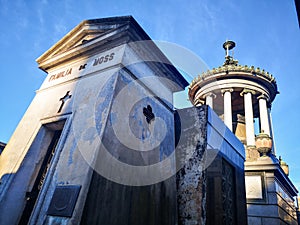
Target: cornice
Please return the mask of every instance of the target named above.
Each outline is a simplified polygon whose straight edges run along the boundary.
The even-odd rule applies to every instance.
[[[39,68],[46,72],[51,68],[70,60],[81,57],[82,55],[91,54],[97,50],[99,53],[99,47],[104,49],[109,43],[114,42],[114,46],[120,45],[129,41],[150,40],[150,38],[134,19],[132,16],[125,16],[121,17],[114,17],[108,18],[87,20],[83,21],[61,39],[48,50],[38,58],[36,60],[39,65]]]
[[[254,66],[249,67],[246,65],[236,65],[231,64],[227,65],[224,65],[217,68],[214,68],[203,73],[194,79],[189,86],[189,93],[193,93],[207,84],[213,82],[221,80],[232,79],[244,79],[252,81],[262,85],[267,89],[268,89],[272,96],[271,99],[272,101],[278,93],[278,89],[276,81],[274,76],[268,72],[263,69],[258,68],[260,67],[255,68]]]
[[[211,77],[211,76],[220,74],[221,73],[226,73],[223,75],[227,75],[231,72],[238,72],[249,73],[249,76],[260,77],[261,77],[267,80],[275,86],[277,86],[277,84],[274,76],[268,72],[263,69],[262,70],[258,67],[256,68],[253,66],[249,67],[246,65],[226,65],[222,66],[217,67],[219,68],[214,68],[203,73],[197,77],[191,82],[190,87],[192,87],[195,83],[200,82]]]
[[[66,65],[71,62],[83,61],[100,53],[120,45],[127,44],[129,48],[133,49],[140,59],[155,71],[157,76],[166,77],[175,82],[181,88],[175,88],[176,91],[184,89],[189,84],[172,64],[135,20],[130,16],[126,16],[124,17],[117,17],[83,21],[41,56],[37,60],[40,69],[41,69],[47,73],[59,67]]]

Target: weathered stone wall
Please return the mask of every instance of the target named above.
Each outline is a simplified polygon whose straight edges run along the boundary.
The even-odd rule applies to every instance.
[[[172,110],[165,105],[159,98],[152,96],[150,92],[139,83],[135,83],[133,77],[127,72],[123,70],[119,74],[114,91],[112,104],[118,104],[110,109],[109,116],[106,124],[99,124],[98,131],[104,126],[104,134],[102,140],[102,147],[121,163],[128,165],[128,170],[119,170],[118,164],[106,162],[106,170],[111,172],[106,173],[106,178],[102,176],[96,166],[104,164],[103,157],[100,150],[86,201],[81,223],[82,224],[138,225],[142,224],[151,225],[172,225],[176,224],[176,183],[175,176],[162,178],[155,178],[160,176],[164,172],[157,170],[157,173],[153,173],[150,168],[153,164],[157,164],[168,158],[173,157],[173,164],[168,164],[174,168],[169,168],[165,164],[160,167],[161,170],[174,170],[175,164],[175,158],[172,154],[174,151],[174,123]],[[154,116],[153,120],[148,123],[142,109],[150,105]],[[129,172],[132,166],[145,168],[145,172],[143,178],[137,171],[136,174]],[[126,93],[126,102],[120,101],[119,96],[126,87],[131,91]],[[116,179],[114,170],[118,170],[119,181],[123,179],[124,184],[112,181]],[[165,123],[167,130],[159,129],[157,122]],[[135,140],[130,138],[127,132],[131,132],[137,140],[137,143],[131,143]],[[126,114],[126,106],[123,104],[130,104],[130,112]],[[145,143],[148,138],[154,138],[147,146]],[[99,104],[99,113],[95,113],[99,115],[103,110]],[[125,137],[130,142],[123,142]],[[134,149],[136,144],[138,144],[139,149]],[[155,143],[163,137],[160,143]],[[122,134],[124,137],[117,136]],[[121,131],[119,134],[117,130]],[[148,183],[151,185],[144,185]]]
[[[185,225],[188,224],[205,224],[209,225],[222,224],[240,225],[247,224],[244,171],[244,149],[242,144],[209,107],[205,106],[178,110],[180,125],[181,135],[177,137],[178,143],[176,150],[177,154],[177,161],[180,166],[177,176],[177,180],[178,216],[179,224]],[[177,136],[180,134],[176,129]]]
[[[201,107],[199,108],[190,108],[177,111],[180,119],[181,132],[179,137],[176,138],[180,140],[176,148],[177,156],[177,161],[182,168],[177,172],[177,185],[178,219],[178,224],[206,224],[206,175],[204,159],[204,155],[207,144],[207,107]]]
[[[83,215],[81,220],[81,224],[86,224],[90,225],[95,224],[126,225],[138,225],[142,224],[149,225],[172,225],[176,224],[176,200],[175,177],[172,177],[167,180],[156,184],[145,186],[129,186],[118,184],[106,179],[98,174],[94,172]]]

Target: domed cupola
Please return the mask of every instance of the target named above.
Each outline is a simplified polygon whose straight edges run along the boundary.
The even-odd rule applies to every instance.
[[[277,86],[275,78],[268,72],[257,67],[238,64],[238,60],[233,58],[233,49],[236,44],[232,41],[226,41],[223,45],[225,52],[225,61],[223,65],[203,73],[194,79],[190,84],[188,93],[190,101],[195,105],[207,104],[217,113],[231,131],[244,143],[247,148],[251,147],[255,147],[255,139],[254,118],[258,118],[259,123],[260,133],[264,133],[272,137],[270,113],[271,104],[279,92]]]

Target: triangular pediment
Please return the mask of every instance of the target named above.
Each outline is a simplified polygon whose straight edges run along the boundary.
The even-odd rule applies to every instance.
[[[130,16],[125,16],[121,17],[113,17],[109,18],[97,19],[87,20],[83,21],[72,30],[54,45],[36,60],[40,64],[46,61],[51,58],[67,52],[75,48],[83,45],[104,35],[109,32],[129,23],[134,19]]]
[[[132,16],[123,16],[121,17],[116,17],[88,20],[83,21],[60,40],[35,61],[39,64],[39,68],[47,73],[51,73],[71,66],[72,65],[79,64],[86,65],[86,62],[95,60],[101,54],[113,48],[122,47],[125,52],[125,47],[128,53],[119,54],[119,58],[118,65],[134,63],[137,58],[139,63],[143,61],[156,72],[158,77],[166,77],[170,80],[174,81],[179,84],[179,88],[171,82],[165,82],[168,87],[174,91],[182,90],[188,83],[185,80],[171,64],[163,53],[155,44],[147,34],[135,20]]]

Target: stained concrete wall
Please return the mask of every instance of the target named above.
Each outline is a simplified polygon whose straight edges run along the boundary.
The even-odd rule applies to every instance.
[[[96,173],[94,173],[86,202],[85,207],[81,221],[81,224],[99,224],[122,225],[138,225],[142,224],[149,225],[173,225],[177,223],[176,206],[176,191],[175,178],[173,177],[156,184],[145,186],[129,186],[118,184],[108,180]]]
[[[83,215],[81,220],[81,224],[139,225],[139,224],[156,225],[176,224],[177,216],[176,211],[176,184],[175,176],[167,177],[160,182],[157,182],[155,176],[162,174],[162,171],[156,171],[160,174],[153,174],[150,167],[154,164],[158,163],[170,157],[173,157],[173,167],[175,167],[175,157],[171,155],[174,150],[174,123],[172,110],[162,101],[158,98],[152,96],[150,92],[141,85],[137,83],[133,83],[133,78],[127,71],[120,71],[115,88],[112,102],[117,101],[122,90],[130,85],[130,94],[126,96],[127,102],[119,102],[117,108],[112,107],[109,113],[107,123],[100,126],[105,126],[102,142],[104,148],[114,157],[128,166],[145,167],[145,177],[140,177],[139,173],[134,174],[127,171],[119,171],[118,176],[123,177],[127,182],[131,180],[133,185],[127,185],[114,182],[104,177],[96,171],[94,171],[91,183],[85,204]],[[136,138],[140,140],[138,152],[128,143],[122,143],[122,138],[119,137],[114,127],[115,126],[123,132],[120,134],[126,136],[126,132],[132,132]],[[149,151],[143,151],[144,145],[143,141],[151,136],[164,137],[160,144],[156,146],[155,140],[151,141]],[[129,124],[130,130],[126,129],[126,118],[122,118],[122,111],[126,107],[121,103],[129,104],[134,101],[129,114]],[[142,109],[150,105],[155,117],[150,123],[147,122]],[[108,176],[113,179],[115,175],[113,171],[117,166],[113,164],[107,163],[107,170],[112,171]],[[167,130],[158,129],[155,124],[156,120],[164,121]],[[99,153],[97,164],[101,165],[103,161],[101,153]],[[173,169],[161,166],[161,170],[168,170]],[[150,185],[143,184],[143,181],[150,183]],[[140,186],[135,182],[141,182]],[[139,100],[135,101],[137,95]],[[148,173],[146,167],[149,166]],[[151,179],[153,179],[153,184],[151,184]]]
[[[209,107],[205,106],[178,110],[180,119],[181,132],[177,147],[177,162],[180,162],[181,167],[177,174],[177,180],[178,216],[179,224],[241,224],[247,224],[246,205],[244,174],[244,167],[243,165],[245,157],[244,148],[242,144]]]

